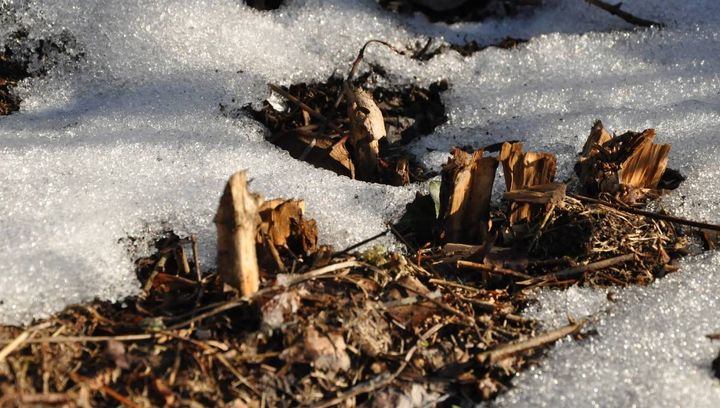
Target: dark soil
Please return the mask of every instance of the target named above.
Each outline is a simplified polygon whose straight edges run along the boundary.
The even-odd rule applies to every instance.
[[[379,4],[386,9],[405,15],[409,15],[418,12],[424,14],[431,22],[444,22],[449,24],[467,21],[481,21],[490,18],[502,18],[516,15],[523,12],[529,11],[543,3],[539,0],[468,0],[456,7],[448,10],[437,11],[425,6],[421,5],[419,1],[407,0],[379,0]]]
[[[20,30],[10,35],[11,39],[0,53],[0,115],[7,115],[19,109],[21,101],[19,97],[14,93],[13,89],[19,81],[30,76],[44,76],[50,68],[61,60],[77,62],[85,55],[79,48],[74,37],[68,31],[63,31],[58,34],[49,36],[45,38],[30,38],[28,32]],[[29,65],[36,67],[31,73],[28,69]]]
[[[28,75],[26,68],[21,64],[12,60],[10,56],[6,53],[0,54],[0,115],[7,115],[19,109],[20,99],[11,91],[17,82],[27,77]]]
[[[273,10],[277,9],[283,4],[284,0],[243,0],[249,6],[256,9],[265,11],[269,10]]]

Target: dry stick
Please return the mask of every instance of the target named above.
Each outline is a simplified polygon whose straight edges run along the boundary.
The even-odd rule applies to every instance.
[[[529,247],[529,251],[533,251],[532,250],[538,242],[546,225],[554,211],[557,206],[553,203],[550,208],[547,212],[543,220],[539,226],[537,231],[534,235],[533,239]]]
[[[71,396],[65,393],[45,393],[43,394],[21,394],[17,395],[16,399],[23,404],[43,404],[54,405],[63,403],[71,401]]]
[[[402,235],[392,224],[388,223],[387,225],[390,230],[396,238],[402,242],[412,253],[417,252],[418,249],[416,248],[403,237]]]
[[[622,2],[612,5],[601,0],[586,0],[586,2],[602,9],[622,19],[631,24],[644,27],[650,27],[655,26],[660,27],[664,27],[664,24],[640,18],[621,10]]]
[[[390,374],[381,374],[368,381],[362,383],[346,391],[338,393],[335,397],[324,401],[321,401],[310,406],[312,408],[327,408],[340,403],[361,394],[370,393],[389,384],[397,378],[407,366],[415,353],[423,342],[436,333],[445,325],[441,323],[438,323],[417,339],[415,344],[407,353],[397,370]]]
[[[89,383],[94,379],[75,373],[71,373],[70,375],[73,381],[79,384],[85,384],[91,389],[95,391],[100,391],[109,396],[113,399],[125,406],[131,408],[140,408],[140,406],[118,392],[111,388],[106,385],[101,385],[98,387],[94,387]]]
[[[568,335],[575,333],[580,330],[586,321],[581,320],[576,323],[568,325],[521,342],[512,343],[501,346],[493,350],[484,352],[478,355],[476,359],[481,362],[487,362],[493,364],[517,353],[541,347],[554,342]]]
[[[196,235],[192,233],[191,238],[192,248],[193,254],[193,258],[194,266],[196,270],[196,275],[198,283],[202,282],[201,275],[199,257],[198,240]]]
[[[516,271],[509,269],[501,267],[497,267],[493,265],[489,265],[468,261],[461,260],[457,261],[457,268],[465,268],[479,270],[486,272],[502,275],[525,279],[532,279],[532,276]]]
[[[279,94],[291,102],[295,104],[310,115],[319,120],[324,124],[330,127],[334,130],[338,132],[343,133],[341,129],[330,122],[326,117],[316,110],[310,107],[304,103],[294,96],[284,90],[280,87],[269,82],[268,86],[271,90]]]
[[[148,340],[164,334],[161,332],[156,333],[151,333],[127,335],[111,336],[59,336],[25,340],[24,343],[28,344],[43,343],[73,343],[77,342],[81,343],[88,342],[100,342],[113,340],[118,341],[129,341]],[[9,341],[0,340],[0,344],[5,344],[10,343]]]
[[[176,330],[187,326],[195,322],[221,313],[228,310],[244,305],[261,296],[276,290],[280,290],[321,276],[338,270],[353,267],[368,266],[356,260],[351,260],[315,269],[304,274],[292,277],[285,285],[277,285],[263,289],[257,292],[250,298],[239,299],[221,303],[215,307],[205,312],[192,317],[188,320],[169,327],[168,330]],[[114,336],[60,336],[35,339],[23,340],[24,343],[59,343],[82,342],[97,342],[113,340],[118,341],[130,341],[147,340],[166,334],[161,331],[156,333],[150,333]],[[0,344],[10,344],[18,340],[17,339],[10,341],[0,340]],[[174,337],[171,333],[166,335]]]
[[[24,331],[13,340],[6,343],[7,344],[0,352],[0,363],[4,362],[5,359],[14,351],[20,348],[24,343],[29,343],[28,339],[38,331],[46,328],[52,325],[52,322],[45,322],[33,327],[31,327]],[[0,344],[4,344],[4,341],[0,341]]]
[[[529,281],[518,282],[518,284],[525,285],[530,285],[550,279],[559,281],[578,278],[585,273],[602,269],[635,259],[635,254],[626,254],[583,265],[580,265],[562,270],[556,273],[552,273],[528,280]]]
[[[361,246],[380,238],[392,231],[389,228],[384,231],[377,234],[371,237],[361,241],[346,248],[341,251],[335,253],[333,256],[337,257],[338,255],[342,255],[347,253]]]
[[[644,216],[653,219],[666,221],[677,224],[686,225],[709,230],[720,231],[720,225],[712,224],[689,220],[673,216],[646,211],[626,206],[618,205],[606,201],[573,194],[567,194],[571,197],[584,202],[601,205],[632,214]]]

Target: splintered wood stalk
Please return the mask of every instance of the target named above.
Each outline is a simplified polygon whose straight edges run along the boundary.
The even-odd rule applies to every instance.
[[[355,89],[346,81],[344,89],[348,102],[348,115],[350,119],[351,127],[349,142],[353,149],[353,162],[358,179],[366,181],[377,181],[379,172],[378,164],[379,152],[379,140],[386,136],[386,132],[383,115],[370,93],[359,88]]]
[[[653,140],[655,136],[655,129],[648,129],[642,132],[630,132],[614,137],[604,129],[602,122],[597,121],[594,125],[582,151],[580,159],[576,165],[575,169],[580,179],[582,189],[585,194],[592,196],[596,196],[601,193],[608,193],[613,195],[621,201],[630,204],[641,201],[649,194],[654,194],[666,169],[671,146],[667,144],[655,144]]]
[[[214,220],[217,230],[217,245],[218,249],[217,258],[218,272],[225,283],[239,290],[242,295],[246,297],[252,296],[259,288],[259,274],[256,250],[256,231],[259,220],[258,208],[263,200],[260,195],[249,192],[247,188],[247,177],[245,172],[241,171],[231,176],[227,183]]]
[[[441,239],[446,242],[465,243],[484,243],[487,237],[489,226],[489,208],[492,189],[498,162],[494,157],[483,157],[483,150],[477,150],[471,155],[457,148],[452,151],[452,156],[442,170],[442,179],[440,191],[440,216],[443,221]]]
[[[636,188],[641,188],[656,189],[667,166],[670,148],[669,144],[660,145],[651,142],[655,135],[655,131],[652,128],[640,134],[648,142],[641,145],[622,165],[619,172],[619,178],[621,183]]]
[[[544,185],[552,183],[556,173],[557,165],[556,157],[552,153],[538,152],[522,152],[523,143],[504,143],[499,154],[499,159],[503,166],[507,192],[514,192],[520,190],[525,190],[530,187]],[[511,225],[521,221],[529,221],[539,213],[538,206],[533,207],[530,202],[513,202],[510,206],[510,212],[509,221]]]

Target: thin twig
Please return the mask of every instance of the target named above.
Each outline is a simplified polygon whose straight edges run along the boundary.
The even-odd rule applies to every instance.
[[[364,53],[366,49],[369,45],[373,43],[377,43],[385,46],[389,48],[395,52],[400,55],[404,55],[405,53],[387,42],[380,40],[375,39],[371,39],[366,42],[361,48],[356,58],[353,63],[350,71],[346,80],[347,84],[351,82],[356,72],[357,68],[364,57]]]
[[[14,351],[20,348],[25,343],[30,343],[29,338],[33,335],[38,331],[46,328],[52,325],[52,322],[45,322],[33,327],[29,328],[23,332],[11,341],[7,342],[0,340],[0,344],[7,344],[0,352],[0,364]]]
[[[587,3],[600,8],[624,20],[629,23],[637,26],[648,27],[656,26],[657,27],[664,27],[664,24],[653,21],[640,18],[622,10],[621,11],[622,2],[613,5],[601,0],[585,0]]]
[[[618,256],[587,264],[576,266],[528,280],[517,283],[521,285],[530,285],[549,280],[554,280],[559,281],[569,279],[576,279],[582,276],[584,273],[599,270],[622,263],[634,260],[636,255],[633,253]]]
[[[334,254],[335,257],[345,254],[357,248],[366,244],[382,237],[386,235],[392,230],[387,229],[371,237],[354,244]]]
[[[402,235],[392,224],[388,223],[387,225],[390,230],[396,238],[402,242],[408,249],[411,252],[417,252],[417,248],[416,248],[405,239]]]
[[[371,39],[364,44],[361,48],[352,65],[347,78],[345,81],[345,85],[352,88],[352,80],[357,70],[357,68],[364,57],[364,53],[367,47],[372,43],[376,43],[384,45],[402,56],[406,53],[396,48],[390,44],[384,41],[375,39]],[[344,96],[346,92],[340,92],[339,96],[334,105],[334,108],[337,109],[342,101]],[[351,91],[348,95],[352,96]]]
[[[48,343],[70,343],[101,342],[113,340],[118,341],[132,341],[147,340],[162,335],[162,331],[157,333],[149,333],[128,335],[110,336],[58,336],[24,340],[25,344]],[[9,341],[0,340],[0,344],[5,344],[10,343]]]
[[[196,271],[196,275],[198,283],[202,282],[199,258],[198,240],[196,235],[192,233],[191,239],[193,255],[193,259],[194,265]]]
[[[532,279],[532,276],[516,271],[502,267],[498,267],[494,265],[488,265],[469,261],[457,260],[457,268],[465,268],[479,270],[486,272],[498,274],[498,275],[511,276],[517,278],[528,279]]]
[[[672,223],[696,227],[702,229],[706,229],[716,231],[720,231],[720,225],[689,220],[673,216],[646,211],[626,206],[614,204],[606,201],[583,196],[574,194],[567,194],[571,197],[584,202],[601,205],[629,213],[644,216],[653,219],[667,221]]]
[[[586,321],[581,319],[580,321],[543,334],[523,341],[507,344],[486,352],[480,354],[475,358],[482,363],[487,362],[493,364],[517,353],[541,347],[554,342],[568,335],[575,333],[580,330]]]

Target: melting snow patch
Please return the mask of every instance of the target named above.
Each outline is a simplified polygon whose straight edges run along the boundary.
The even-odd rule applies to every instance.
[[[384,67],[395,83],[425,85],[447,78],[451,89],[442,96],[450,121],[411,146],[421,163],[437,169],[454,145],[482,146],[503,140],[522,139],[531,148],[557,152],[561,179],[567,177],[591,123],[598,118],[615,131],[655,127],[659,142],[673,144],[670,166],[679,169],[689,180],[660,203],[674,214],[712,222],[720,222],[720,171],[717,167],[720,120],[720,3],[713,1],[625,1],[624,10],[669,24],[667,29],[619,32],[631,26],[579,0],[549,0],[531,16],[515,20],[451,25],[431,24],[421,18],[401,18],[384,11],[372,0],[293,0],[272,12],[258,12],[238,0],[172,1],[5,1],[0,27],[0,47],[12,40],[12,32],[23,29],[31,40],[71,35],[76,59],[62,60],[45,76],[23,81],[21,111],[0,120],[0,322],[23,323],[93,297],[119,299],[137,290],[124,237],[147,236],[170,226],[179,233],[199,233],[203,264],[211,266],[215,250],[212,219],[225,179],[236,170],[249,169],[252,189],[270,197],[305,198],[310,217],[316,218],[324,241],[341,248],[375,234],[402,211],[418,187],[399,188],[356,182],[301,163],[264,141],[262,126],[248,118],[230,119],[220,115],[219,103],[258,106],[268,96],[266,82],[282,84],[320,80],[347,69],[360,46],[371,37],[410,46],[430,35],[456,41],[465,38],[484,44],[509,36],[534,39],[515,50],[489,49],[466,58],[450,51],[424,63],[381,50],[370,50],[365,58]],[[540,367],[517,378],[516,388],[497,402],[501,405],[588,406],[720,406],[720,387],[708,369],[718,349],[702,336],[718,330],[719,257],[705,256],[685,262],[681,270],[649,287],[617,291],[618,302],[607,302],[607,293],[583,289],[542,292],[535,314],[554,326],[570,316],[595,315],[598,335],[578,343],[564,340]]]
[[[598,333],[582,341],[564,340],[554,348],[540,366],[519,375],[514,382],[516,386],[497,400],[496,406],[589,407],[631,406],[640,407],[717,407],[720,403],[720,384],[711,371],[711,364],[719,347],[705,336],[718,331],[720,319],[720,300],[717,295],[720,285],[720,254],[699,256],[683,263],[683,272],[672,274],[648,287],[638,287],[616,290],[615,302],[609,302],[603,292],[584,289],[571,289],[567,291],[546,290],[538,297],[541,301],[531,315],[545,318],[549,325],[563,324],[558,315],[593,315],[589,328],[595,328]]]

